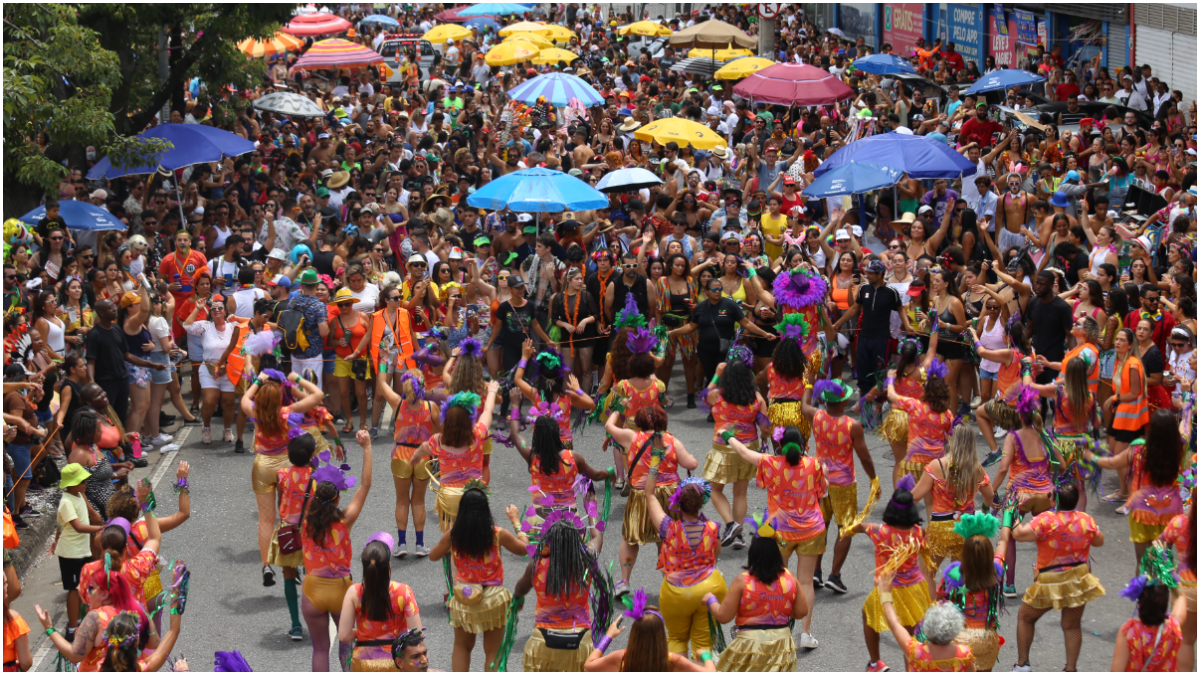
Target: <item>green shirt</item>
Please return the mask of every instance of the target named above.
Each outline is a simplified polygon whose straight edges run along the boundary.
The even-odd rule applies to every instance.
[[[56,556],[63,558],[91,558],[90,538],[88,534],[76,531],[69,523],[74,520],[78,520],[82,525],[91,525],[86,498],[83,494],[76,495],[63,491],[57,513],[58,526],[62,532],[56,547]]]

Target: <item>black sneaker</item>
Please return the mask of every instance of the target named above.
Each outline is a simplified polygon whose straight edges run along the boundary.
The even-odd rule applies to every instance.
[[[184,426],[200,426],[202,423],[202,421],[198,414],[190,420],[184,420],[183,423]]]
[[[68,642],[73,643],[77,629],[78,628],[67,628],[64,636]]]
[[[814,589],[820,589],[825,587],[825,583],[822,577],[822,573],[820,569],[816,569],[814,572],[813,583]]]
[[[160,412],[159,417],[159,426],[162,427],[169,426],[175,423],[176,419],[176,415],[171,415],[166,413]]]
[[[734,540],[742,532],[742,525],[739,523],[727,523],[723,532],[721,540],[721,546],[730,546]]]
[[[14,525],[16,530],[21,531],[27,530],[31,527],[25,520],[20,517],[20,515],[14,515],[13,518]]]
[[[697,407],[696,400],[696,395],[693,393],[687,393],[687,402],[686,407],[689,409],[694,409]]]
[[[270,587],[275,585],[275,573],[269,564],[263,566],[262,570],[263,584],[264,587]]]
[[[998,449],[988,453],[981,463],[983,467],[990,467],[999,462],[1003,455],[1003,450]]]
[[[706,421],[710,423],[715,423],[715,419],[712,414],[713,413],[709,413],[706,418]]]
[[[741,550],[745,548],[746,544],[742,535],[738,534],[734,539],[732,546],[733,550]]]
[[[23,506],[20,512],[20,516],[23,518],[37,518],[44,514],[27,504]]]
[[[824,582],[824,587],[832,590],[839,594],[844,594],[848,592],[848,590],[842,582],[840,575],[831,574]]]
[[[234,451],[237,454],[244,454],[246,451],[243,440],[238,439],[235,444]]]
[[[130,460],[135,468],[144,468],[148,466],[148,460],[144,457],[135,457]]]

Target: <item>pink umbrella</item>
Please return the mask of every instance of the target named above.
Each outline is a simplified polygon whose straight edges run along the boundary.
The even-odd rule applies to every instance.
[[[791,63],[783,63],[764,68],[745,79],[734,87],[734,93],[754,101],[785,105],[821,105],[852,98],[855,93],[849,86],[823,69],[814,66]]]
[[[282,28],[283,31],[296,36],[316,36],[342,33],[350,29],[353,25],[348,20],[326,12],[321,12],[298,16]]]
[[[458,15],[459,11],[466,9],[470,5],[463,5],[444,10],[434,15],[435,20],[444,23],[464,23],[469,17],[462,17]]]

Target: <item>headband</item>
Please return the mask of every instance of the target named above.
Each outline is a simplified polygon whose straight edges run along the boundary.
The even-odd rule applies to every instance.
[[[905,474],[896,485],[896,489],[893,494],[890,500],[890,505],[896,509],[905,510],[910,508],[913,504],[898,504],[895,500],[896,495],[902,491],[911,492],[916,485],[916,479],[910,474]]]
[[[379,531],[370,536],[364,545],[364,550],[367,544],[368,545],[375,541],[379,541],[385,544],[390,552],[394,551],[394,538],[388,533],[384,531]]]
[[[671,497],[669,503],[669,509],[674,510],[679,510],[679,502],[685,489],[693,485],[698,487],[702,493],[703,498],[702,502],[702,506],[710,501],[712,491],[711,484],[703,478],[690,476],[681,480]]]

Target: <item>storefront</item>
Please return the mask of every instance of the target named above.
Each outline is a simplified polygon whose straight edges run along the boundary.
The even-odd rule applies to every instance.
[[[1171,90],[1180,90],[1183,96],[1182,110],[1186,110],[1196,98],[1197,63],[1196,52],[1197,13],[1195,8],[1190,8],[1159,4],[1138,4],[1135,9],[1134,24],[1134,36],[1136,48],[1136,64],[1150,64],[1154,76],[1165,82]]]
[[[947,3],[948,42],[952,42],[965,61],[975,61],[981,72],[984,66],[985,46],[985,4],[959,4]]]
[[[906,58],[915,51],[917,38],[924,38],[925,22],[925,3],[898,3],[883,5],[883,42],[892,46],[894,54]]]

